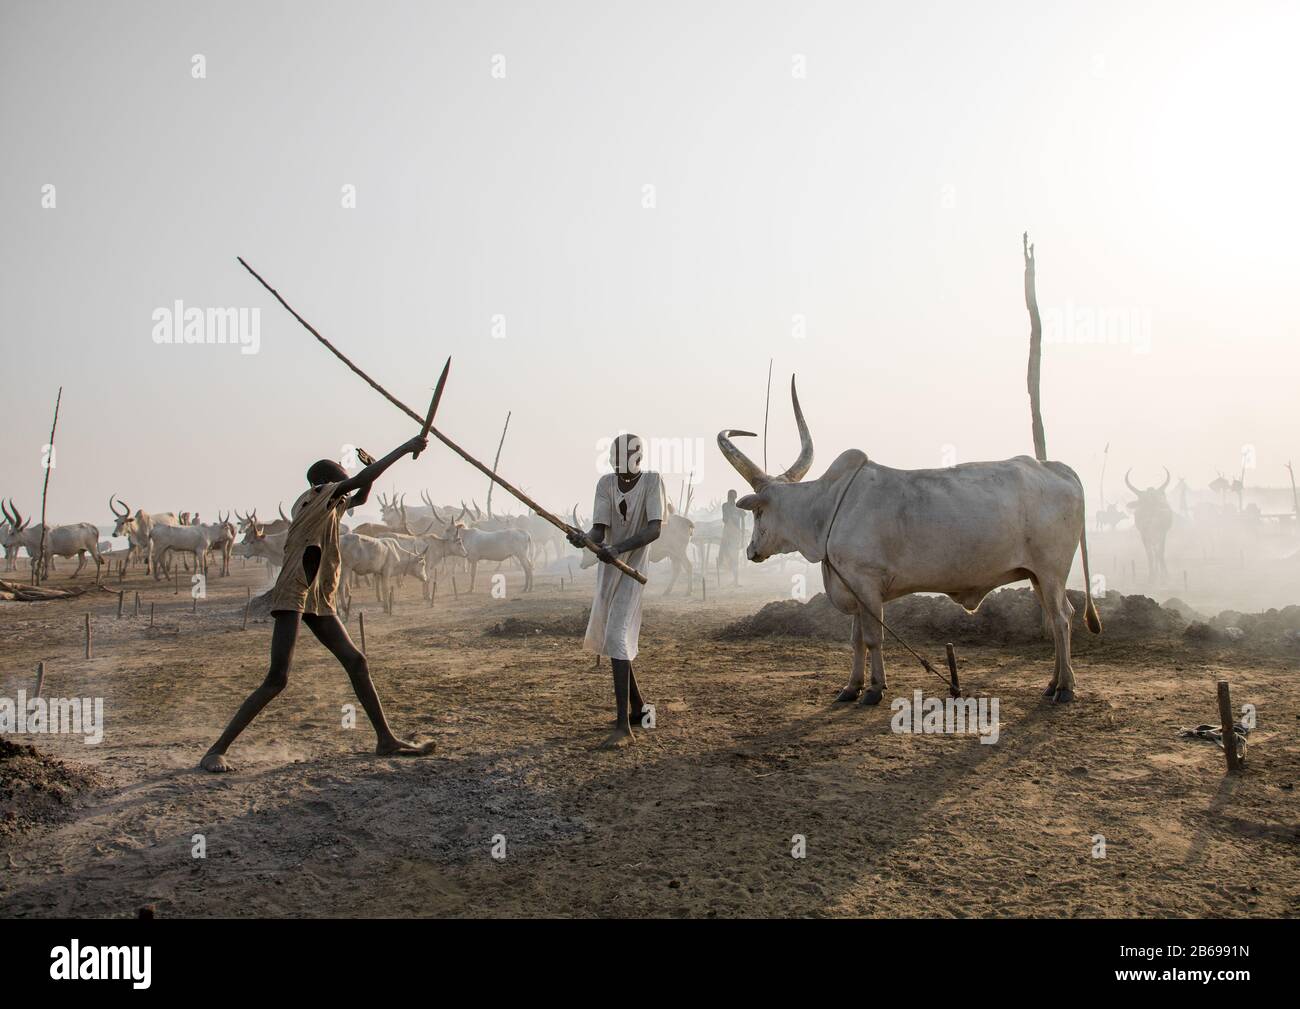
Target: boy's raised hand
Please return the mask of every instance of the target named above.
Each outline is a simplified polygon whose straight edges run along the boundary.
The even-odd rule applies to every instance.
[[[428,437],[419,435],[408,440],[402,447],[403,454],[410,452],[413,456],[417,456],[428,447]]]

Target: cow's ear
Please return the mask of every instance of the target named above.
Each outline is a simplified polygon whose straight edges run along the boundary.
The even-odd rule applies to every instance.
[[[756,509],[759,503],[759,495],[755,494],[748,494],[738,499],[736,505],[740,510],[752,511]]]

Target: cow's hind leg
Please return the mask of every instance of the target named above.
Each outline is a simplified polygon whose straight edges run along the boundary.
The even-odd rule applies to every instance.
[[[886,684],[882,645],[883,632],[879,619],[871,614],[860,614],[857,620],[861,636],[868,652],[871,675],[871,683],[858,702],[862,706],[874,706],[882,700]],[[881,613],[883,604],[879,602],[873,603],[875,613]]]
[[[1055,653],[1055,665],[1052,683],[1054,700],[1058,703],[1067,703],[1074,700],[1075,680],[1070,659],[1071,635],[1071,622],[1074,611],[1066,592],[1064,583],[1054,581],[1041,585],[1040,596],[1051,623]]]
[[[864,689],[867,648],[862,632],[862,618],[860,614],[854,614],[852,622],[851,641],[853,653],[851,673],[849,682],[839,693],[835,699],[836,703],[855,701],[859,699]]]

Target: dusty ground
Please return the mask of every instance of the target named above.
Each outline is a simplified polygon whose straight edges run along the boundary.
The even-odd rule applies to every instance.
[[[1293,786],[1300,773],[1300,707],[1294,688],[1300,655],[1161,640],[1103,642],[1079,656],[1080,702],[1059,709],[1042,701],[1051,647],[961,648],[967,689],[1000,698],[1001,740],[893,734],[888,710],[831,705],[848,672],[848,642],[802,639],[720,640],[718,629],[783,593],[788,574],[740,591],[710,587],[710,599],[650,597],[637,672],[658,711],[658,727],[625,752],[594,752],[612,714],[609,675],[565,635],[489,636],[484,630],[510,616],[562,630],[589,602],[589,582],[562,592],[552,576],[532,595],[493,600],[483,591],[454,599],[445,580],[431,610],[409,582],[392,617],[366,605],[367,643],[375,679],[396,728],[438,740],[438,755],[421,760],[376,760],[368,728],[342,729],[342,707],[352,700],[345,676],[309,637],[301,642],[290,687],[230,752],[239,773],[216,777],[194,769],[200,756],[265,668],[270,625],[239,629],[246,586],[263,587],[264,570],[237,564],[230,579],[214,578],[196,617],[187,598],[138,576],[127,579],[126,618],[116,619],[116,595],[49,604],[0,604],[0,696],[33,689],[36,662],[47,661],[46,696],[103,695],[107,727],[98,747],[65,737],[17,737],[101,780],[55,821],[0,835],[0,915],[124,915],[152,903],[160,916],[453,915],[1285,916],[1300,913],[1300,809]],[[1178,726],[1217,721],[1213,683],[1222,677],[1260,712],[1245,775],[1228,780],[1216,746],[1175,738]],[[941,686],[887,643],[892,698]],[[82,613],[94,613],[95,658],[82,658]],[[806,836],[807,858],[791,858],[793,834]],[[494,836],[505,836],[506,859],[490,857]],[[130,617],[135,589],[144,597],[144,616]],[[191,857],[197,834],[206,838],[206,859]],[[1097,834],[1105,836],[1106,858],[1091,857]],[[157,603],[156,628],[147,629],[149,601]],[[943,642],[922,643],[937,658]]]

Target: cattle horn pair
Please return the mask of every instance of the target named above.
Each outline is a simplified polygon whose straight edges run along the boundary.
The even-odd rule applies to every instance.
[[[0,510],[15,532],[22,532],[30,523],[32,518],[28,517],[24,522],[19,511],[11,498],[9,498],[7,508],[2,500],[0,503]]]
[[[717,437],[718,446],[726,459],[757,492],[769,483],[795,483],[802,479],[811,467],[814,456],[813,442],[799,403],[794,375],[791,384],[792,403],[801,441],[801,451],[794,463],[783,473],[773,476],[766,473],[733,444],[731,437],[742,436],[754,437],[756,433],[741,430],[727,429],[720,432]]]
[[[1137,496],[1141,496],[1142,492],[1132,484],[1130,478],[1131,472],[1131,468],[1125,473],[1125,482],[1129,490]],[[1170,472],[1167,467],[1163,467],[1166,475],[1164,482],[1157,491],[1163,493],[1167,487],[1171,479]]]

